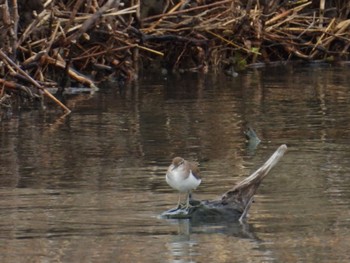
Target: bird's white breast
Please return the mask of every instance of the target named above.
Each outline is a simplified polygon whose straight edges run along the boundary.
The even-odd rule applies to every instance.
[[[187,192],[194,189],[198,187],[198,186],[201,182],[201,179],[198,179],[193,175],[191,170],[187,171],[181,167],[176,167],[178,168],[173,169],[174,167],[175,166],[171,165],[168,170],[168,171],[166,175],[166,180],[169,185],[173,188],[181,192]]]

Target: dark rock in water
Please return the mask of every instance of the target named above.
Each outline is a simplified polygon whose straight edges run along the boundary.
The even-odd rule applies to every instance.
[[[250,127],[248,127],[246,131],[244,131],[245,136],[247,141],[246,145],[247,147],[247,153],[250,155],[254,155],[257,148],[261,141],[254,130]]]
[[[195,222],[206,222],[229,221],[245,221],[248,212],[253,201],[253,198],[260,184],[271,169],[275,166],[287,150],[287,145],[281,145],[275,152],[258,170],[248,177],[237,184],[230,190],[223,194],[221,198],[214,200],[203,201],[191,200],[189,209],[183,206],[166,211],[161,214],[162,218],[181,219],[189,219]]]
[[[253,128],[249,127],[248,127],[246,131],[244,133],[246,137],[247,140],[249,141],[253,141],[257,143],[260,143],[261,141],[257,135]]]

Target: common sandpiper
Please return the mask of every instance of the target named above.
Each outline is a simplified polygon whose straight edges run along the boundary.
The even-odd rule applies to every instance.
[[[179,191],[178,209],[180,206],[181,193],[187,192],[186,209],[189,209],[191,195],[191,191],[199,186],[201,182],[199,169],[197,163],[188,161],[180,157],[176,157],[172,160],[172,164],[169,167],[166,174],[166,182],[173,188]]]

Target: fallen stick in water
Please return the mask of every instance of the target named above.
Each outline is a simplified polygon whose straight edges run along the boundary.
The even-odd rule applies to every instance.
[[[14,62],[1,50],[0,51],[0,58],[7,62],[9,66],[13,67],[14,68],[21,74],[30,82],[37,88],[40,90],[48,97],[58,105],[67,113],[69,114],[71,112],[69,108],[68,108],[60,101],[43,87],[35,80],[30,76]]]
[[[287,147],[284,143],[273,154],[260,168],[251,175],[237,184],[230,190],[223,194],[220,199],[202,201],[190,200],[191,205],[187,210],[184,206],[166,211],[161,216],[165,218],[189,218],[193,220],[208,222],[206,221],[227,220],[231,221],[236,220],[243,221],[246,217],[251,205],[253,201],[253,198],[259,186],[270,170],[276,165],[286,152]]]

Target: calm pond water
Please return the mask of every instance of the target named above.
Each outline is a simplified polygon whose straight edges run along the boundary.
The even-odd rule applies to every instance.
[[[294,262],[350,262],[350,72],[348,67],[288,67],[252,70],[233,78],[222,75],[207,75],[187,74],[164,77],[148,74],[132,85],[122,88],[106,87],[96,94],[80,94],[68,99],[67,104],[74,112],[66,117],[60,117],[58,112],[20,111],[8,116],[0,122],[1,135],[0,174],[0,262]],[[200,162],[203,178],[201,186],[193,194],[200,199],[214,199],[257,169],[284,142],[290,149],[260,186],[246,224],[223,222],[215,224],[193,223],[187,220],[166,220],[159,217],[162,212],[176,206],[178,194],[166,184],[164,176],[171,159],[177,155]],[[247,148],[243,132],[251,124],[262,141],[256,150]]]

